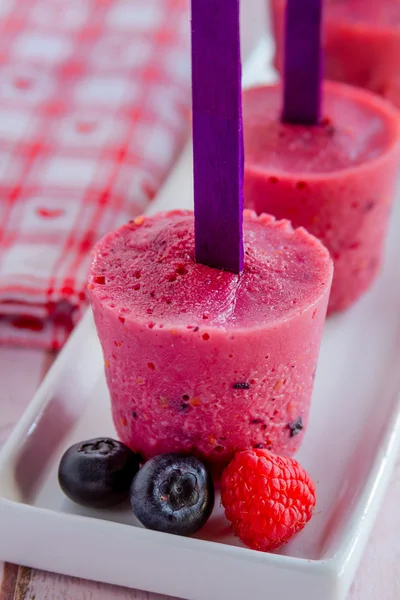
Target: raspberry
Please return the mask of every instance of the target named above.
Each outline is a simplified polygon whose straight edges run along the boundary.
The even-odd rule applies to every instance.
[[[226,517],[231,524],[234,532],[246,545],[255,550],[270,551],[278,548],[287,542],[302,529],[310,519],[316,503],[315,488],[312,480],[295,459],[278,456],[266,450],[256,449],[237,453],[223,473],[221,481],[221,498]]]

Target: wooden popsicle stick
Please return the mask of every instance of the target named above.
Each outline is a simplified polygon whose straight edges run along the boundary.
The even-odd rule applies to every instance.
[[[321,39],[322,35],[322,18],[323,0],[287,0],[285,28],[285,51],[283,81],[284,93],[282,120],[287,123],[311,125],[319,124],[321,117],[321,105],[323,70],[323,55]]]
[[[194,185],[196,261],[212,267],[239,273],[243,270],[243,183],[244,161],[241,91],[241,70],[239,16],[240,0],[192,0],[192,62]]]

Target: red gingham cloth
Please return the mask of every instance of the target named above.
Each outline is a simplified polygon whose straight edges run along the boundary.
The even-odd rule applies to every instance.
[[[158,190],[185,138],[190,104],[189,17],[186,0],[0,0],[0,342],[57,349],[62,345],[85,306],[86,277],[91,246],[103,234],[142,212]]]

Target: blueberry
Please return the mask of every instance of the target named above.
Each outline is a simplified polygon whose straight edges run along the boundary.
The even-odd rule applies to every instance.
[[[246,382],[238,382],[233,385],[233,389],[246,390],[250,389],[250,383]]]
[[[304,426],[301,417],[300,417],[295,421],[293,422],[288,425],[290,432],[290,437],[293,437],[300,433]]]
[[[137,474],[132,483],[130,494],[130,499],[133,512],[139,521],[147,528],[179,535],[191,535],[198,531],[206,522],[210,516],[214,505],[214,487],[212,478],[202,462],[193,457],[175,453],[155,457],[149,460]]]
[[[139,468],[140,458],[121,442],[105,437],[84,441],[71,446],[64,454],[59,465],[58,478],[61,489],[70,499],[81,505],[97,508],[106,508],[118,504],[128,497],[130,485]]]

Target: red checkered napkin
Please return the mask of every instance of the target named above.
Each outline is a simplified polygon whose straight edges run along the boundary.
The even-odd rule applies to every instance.
[[[86,274],[91,246],[103,234],[142,212],[158,190],[185,138],[190,100],[189,19],[186,0],[0,0],[0,342],[59,349],[78,318],[85,303]]]

